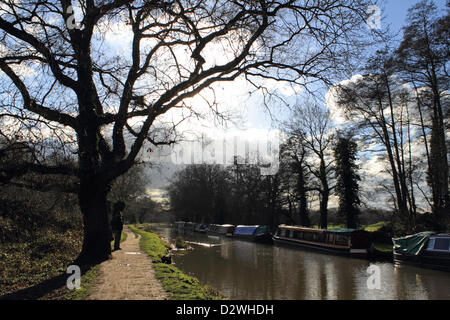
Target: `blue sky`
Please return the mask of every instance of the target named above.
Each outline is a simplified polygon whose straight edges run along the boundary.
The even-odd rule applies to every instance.
[[[411,7],[420,1],[402,0],[385,0],[385,8],[383,14],[386,18],[386,22],[391,25],[392,31],[401,31],[401,29],[406,23],[406,18],[408,10]],[[446,0],[435,0],[436,5],[444,10],[446,5]]]

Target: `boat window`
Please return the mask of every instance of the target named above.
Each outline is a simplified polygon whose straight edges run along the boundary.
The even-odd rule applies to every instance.
[[[427,249],[429,250],[433,250],[434,248],[435,243],[435,239],[434,238],[430,238],[429,240]]]
[[[325,242],[325,235],[324,233],[320,233],[318,234],[317,235],[317,241],[321,242]]]
[[[442,250],[449,251],[450,249],[450,238],[436,238],[435,240],[434,249],[437,250]]]
[[[303,239],[303,232],[299,231],[294,231],[294,238],[297,239]]]
[[[336,241],[335,243],[336,245],[340,245],[344,246],[348,245],[348,236],[346,235],[336,235]]]
[[[313,239],[314,234],[310,232],[304,232],[304,239],[309,241],[313,241],[314,237]]]
[[[289,235],[290,238],[293,238],[294,231],[292,230],[290,230]]]
[[[287,230],[285,229],[281,229],[280,234],[280,236],[285,237],[286,237]]]
[[[327,234],[327,243],[333,244],[334,242],[334,234]]]

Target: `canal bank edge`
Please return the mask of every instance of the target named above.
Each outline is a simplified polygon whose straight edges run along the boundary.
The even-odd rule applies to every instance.
[[[222,294],[217,290],[207,285],[202,285],[197,278],[184,274],[181,270],[174,266],[163,261],[170,251],[170,244],[162,240],[157,234],[145,230],[143,226],[132,225],[128,225],[129,229],[135,234],[139,234],[141,237],[139,244],[141,249],[147,254],[152,261],[156,277],[161,283],[164,289],[170,296],[170,300],[224,300],[228,298]]]

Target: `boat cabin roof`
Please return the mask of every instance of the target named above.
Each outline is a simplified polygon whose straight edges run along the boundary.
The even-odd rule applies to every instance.
[[[283,225],[279,225],[279,228],[290,230],[302,231],[315,232],[322,232],[327,231],[322,229],[317,229],[300,226],[295,226]]]
[[[209,227],[214,229],[215,228],[226,228],[235,227],[234,225],[228,224],[222,224],[224,225],[218,224],[210,224]]]
[[[450,234],[434,234],[436,235],[432,235],[431,238],[450,238]]]
[[[237,225],[234,230],[234,234],[239,235],[253,235],[256,231],[259,228],[263,228],[266,226],[256,225]]]
[[[261,225],[237,225],[236,228],[251,227],[256,228],[260,226]]]
[[[283,228],[284,229],[300,231],[315,232],[323,232],[340,233],[344,233],[367,232],[367,231],[359,229],[339,228],[335,228],[327,230],[323,229],[307,228],[309,227],[296,226],[280,225],[279,228]]]

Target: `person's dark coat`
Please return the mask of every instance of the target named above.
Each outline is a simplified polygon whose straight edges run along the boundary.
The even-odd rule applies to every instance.
[[[111,227],[113,232],[116,231],[122,231],[123,227],[123,222],[121,214],[118,212],[115,212],[111,221]]]

